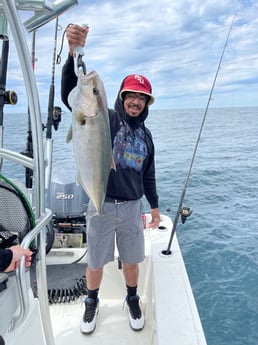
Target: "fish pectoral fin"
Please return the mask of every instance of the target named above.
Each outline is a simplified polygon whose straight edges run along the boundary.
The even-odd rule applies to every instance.
[[[79,174],[79,172],[78,172],[76,177],[76,181],[75,181],[77,186],[78,186],[82,183],[79,182],[81,182]]]
[[[116,171],[116,164],[114,160],[113,153],[111,156],[111,167],[110,168]]]
[[[72,124],[68,130],[68,132],[66,138],[66,143],[69,143],[72,139]]]

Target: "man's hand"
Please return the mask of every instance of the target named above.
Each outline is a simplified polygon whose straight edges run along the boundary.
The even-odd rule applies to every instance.
[[[12,260],[10,264],[5,271],[5,272],[9,272],[16,269],[19,266],[21,258],[24,256],[25,256],[25,267],[30,267],[31,263],[31,257],[32,253],[29,249],[25,249],[23,248],[19,245],[16,245],[9,248],[12,251],[13,255]]]
[[[89,27],[87,26],[80,26],[76,24],[72,24],[68,26],[66,30],[66,35],[68,42],[69,47],[69,51],[70,55],[73,55],[74,49],[77,46],[84,46],[86,42],[87,35],[89,31]]]
[[[151,222],[147,224],[148,228],[154,228],[152,229],[158,228],[160,221],[160,216],[159,209],[157,208],[155,208],[151,210]]]

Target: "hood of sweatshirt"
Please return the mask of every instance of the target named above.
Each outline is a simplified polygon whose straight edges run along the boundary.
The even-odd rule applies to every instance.
[[[124,108],[123,102],[121,100],[119,96],[119,94],[121,90],[122,85],[121,85],[116,99],[114,108],[116,112],[116,113],[120,115],[122,120],[126,122],[131,128],[136,128],[142,126],[144,122],[148,116],[149,109],[148,106],[145,106],[145,107],[141,114],[137,117],[132,117],[127,114]]]

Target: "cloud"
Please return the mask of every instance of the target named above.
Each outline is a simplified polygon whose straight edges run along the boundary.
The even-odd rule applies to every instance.
[[[208,99],[222,52],[234,14],[236,13],[233,29],[230,35],[215,87],[212,107],[257,105],[257,78],[255,74],[258,68],[257,49],[257,22],[258,4],[254,1],[233,1],[215,2],[211,0],[202,3],[198,0],[161,0],[155,3],[143,0],[123,2],[98,0],[93,3],[82,2],[59,17],[59,23],[62,28],[58,33],[57,50],[60,48],[63,31],[68,23],[86,24],[90,25],[90,31],[85,49],[85,60],[88,70],[96,69],[101,76],[106,88],[109,106],[113,106],[121,81],[128,73],[140,73],[145,75],[151,80],[156,101],[152,108],[158,109],[206,107]],[[38,30],[36,34],[36,55],[37,59],[35,71],[43,112],[47,110],[48,96],[53,65],[53,56],[55,21],[53,21]],[[12,87],[17,89],[20,99],[18,107],[26,106],[26,96],[22,76],[17,65],[18,56],[13,47],[10,54],[8,81]],[[60,99],[60,82],[61,70],[67,54],[67,43],[65,38],[61,65],[55,65],[55,84],[56,104],[64,107]],[[30,51],[32,35],[26,34]],[[26,12],[23,18],[32,14]]]

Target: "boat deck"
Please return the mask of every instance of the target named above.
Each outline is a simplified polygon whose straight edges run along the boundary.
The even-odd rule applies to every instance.
[[[62,317],[60,321],[60,328],[57,323],[54,329],[54,334],[56,345],[67,345],[72,343],[77,344],[89,344],[93,345],[106,344],[120,345],[137,344],[147,345],[148,344],[153,344],[152,338],[152,326],[151,321],[147,321],[143,330],[139,332],[132,331],[128,324],[128,320],[126,310],[122,310],[122,303],[117,302],[117,300],[113,300],[105,301],[101,300],[100,311],[95,332],[90,335],[85,335],[80,332],[79,328],[80,320],[82,316],[83,310],[80,303],[68,306],[64,305],[56,306],[51,306],[50,310],[51,312],[51,317],[56,318]]]
[[[161,250],[165,250],[169,239],[171,226],[168,222],[169,218],[164,215],[161,224],[161,229],[154,230],[150,229],[145,230],[145,248],[146,256],[145,260],[140,266],[140,277],[138,287],[146,322],[143,330],[139,332],[133,331],[129,325],[126,305],[124,303],[126,290],[122,272],[118,267],[117,260],[105,266],[103,279],[100,290],[100,308],[95,332],[90,335],[80,334],[80,321],[84,312],[83,297],[74,302],[50,305],[50,311],[56,345],[70,345],[73,341],[76,345],[85,344],[126,345],[143,344],[150,345],[163,344],[186,345],[206,345],[206,341],[182,257],[176,236],[173,241],[171,255],[162,255]],[[87,261],[85,256],[80,263]]]
[[[145,263],[140,264],[140,272],[139,293],[141,297],[142,308],[145,315],[146,320],[144,329],[137,333],[130,328],[125,300],[126,290],[122,270],[118,268],[118,261],[107,264],[104,269],[103,279],[99,293],[100,307],[95,332],[89,335],[82,334],[80,331],[80,322],[84,312],[83,296],[76,300],[69,303],[56,303],[50,305],[50,313],[56,345],[70,345],[71,341],[78,345],[83,344],[110,344],[114,345],[133,344],[157,344],[153,339],[154,335],[154,329],[153,300],[148,300],[152,293],[152,289],[149,284],[150,284],[151,275],[149,261],[149,257],[146,257]],[[59,260],[57,254],[59,250],[55,250],[50,257],[47,261],[54,263]],[[86,267],[87,256],[85,256],[77,266],[81,266],[84,262]],[[72,260],[72,255],[67,255],[67,263]],[[74,251],[70,249],[65,249],[68,253]],[[78,277],[80,277],[82,272],[80,267]],[[60,255],[64,257],[63,248]],[[78,258],[78,249],[75,255]],[[68,278],[65,276],[64,281]]]

